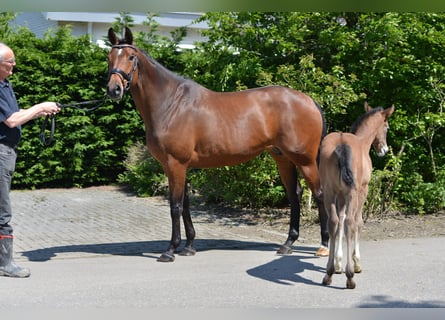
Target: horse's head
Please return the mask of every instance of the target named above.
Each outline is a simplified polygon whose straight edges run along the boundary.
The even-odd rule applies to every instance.
[[[114,100],[118,100],[122,98],[124,93],[129,90],[132,84],[136,80],[134,76],[138,63],[138,51],[134,45],[132,31],[126,27],[125,30],[125,37],[120,41],[111,27],[108,31],[108,37],[112,47],[108,57],[108,67],[109,77],[107,87],[107,93],[110,98]]]
[[[379,157],[384,156],[389,150],[386,139],[387,138],[387,134],[389,127],[388,119],[394,111],[394,104],[390,107],[382,110],[377,113],[381,116],[380,124],[377,130],[376,136],[372,144],[373,147]],[[373,109],[365,101],[365,111],[369,111]]]

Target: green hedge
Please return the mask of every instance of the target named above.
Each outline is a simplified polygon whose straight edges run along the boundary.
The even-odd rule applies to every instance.
[[[423,214],[444,208],[445,146],[442,142],[445,137],[443,110],[445,103],[445,14],[427,13],[300,13],[296,12],[276,13],[253,12],[231,13],[206,13],[202,19],[209,23],[210,29],[205,32],[208,41],[197,44],[196,50],[176,51],[176,46],[184,34],[184,29],[175,30],[172,40],[154,35],[157,27],[152,15],[148,14],[145,32],[135,34],[137,44],[174,72],[190,77],[206,87],[219,91],[229,91],[273,84],[288,86],[306,92],[322,105],[330,131],[347,129],[362,112],[365,99],[374,107],[395,104],[396,110],[390,121],[389,142],[392,152],[382,160],[372,155],[375,171],[368,203],[370,212],[382,212],[392,209]],[[156,162],[146,155],[130,161],[129,147],[139,149],[145,138],[143,122],[134,107],[131,97],[127,96],[122,102],[108,103],[93,113],[64,108],[57,117],[55,144],[45,149],[38,139],[42,118],[25,124],[13,188],[64,187],[119,183],[131,184],[140,195],[161,194],[166,191],[165,177]],[[38,39],[27,29],[11,30],[6,22],[12,18],[11,14],[0,14],[0,39],[14,49],[17,61],[15,73],[11,78],[21,107],[25,108],[46,100],[68,103],[103,98],[107,76],[107,50],[90,43],[88,37],[72,37],[68,28],[51,29],[43,39]],[[209,201],[224,201],[245,206],[277,206],[286,202],[283,189],[275,165],[268,155],[264,154],[258,158],[241,166],[189,172],[190,186]],[[121,17],[114,26],[119,27],[121,21],[132,22]]]
[[[140,117],[132,105],[131,99],[127,97],[123,102],[115,103],[107,102],[94,112],[79,111],[73,108],[64,108],[56,117],[55,143],[48,147],[44,147],[39,140],[40,128],[44,118],[36,119],[24,125],[16,171],[13,181],[13,188],[66,187],[115,183],[117,175],[123,171],[127,148],[138,139],[144,140],[144,129]],[[26,28],[22,28],[15,33],[11,33],[4,41],[14,50],[17,62],[13,76],[9,78],[13,84],[20,107],[25,108],[42,101],[55,101],[63,104],[104,98],[107,75],[107,51],[91,44],[88,37],[72,38],[69,28],[60,28],[50,33],[43,39],[38,39]]]

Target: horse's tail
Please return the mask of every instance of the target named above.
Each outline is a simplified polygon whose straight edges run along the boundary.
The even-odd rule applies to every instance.
[[[354,174],[352,170],[352,154],[350,146],[346,144],[339,144],[335,149],[335,153],[338,160],[338,164],[340,172],[340,176],[343,182],[349,187],[353,187],[355,184],[354,178]]]
[[[320,113],[322,118],[322,133],[320,143],[321,146],[321,142],[326,135],[327,135],[327,128],[325,115],[323,110],[321,106],[314,100],[313,101]],[[317,165],[319,165],[320,157],[320,147],[317,154]]]

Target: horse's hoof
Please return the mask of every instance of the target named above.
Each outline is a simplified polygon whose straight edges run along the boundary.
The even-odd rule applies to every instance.
[[[347,279],[346,286],[347,289],[355,289],[356,285],[357,284],[353,281],[355,280],[349,279]]]
[[[362,271],[362,269],[360,265],[355,265],[354,270],[355,273],[361,273]]]
[[[156,260],[159,262],[172,262],[176,259],[175,258],[174,254],[170,254],[169,252],[165,252]]]
[[[343,272],[342,265],[340,264],[335,264],[334,267],[334,273],[337,274],[342,274]]]
[[[277,252],[277,254],[288,255],[292,253],[292,249],[291,247],[286,245],[282,245]]]
[[[320,246],[317,251],[316,250],[315,256],[324,257],[329,256],[329,249],[323,246]]]
[[[179,254],[179,255],[184,256],[194,256],[196,254],[196,250],[194,248],[184,247],[184,248]]]
[[[332,282],[332,277],[327,275],[325,275],[323,279],[322,284],[326,286],[330,285]]]

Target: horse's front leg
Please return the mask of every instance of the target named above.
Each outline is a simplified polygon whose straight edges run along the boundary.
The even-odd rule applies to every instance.
[[[156,261],[163,262],[173,262],[175,259],[174,253],[177,248],[181,243],[180,224],[180,219],[183,209],[182,203],[175,201],[171,196],[170,203],[170,211],[172,223],[172,231],[170,243],[167,251],[163,252],[161,256]]]
[[[190,213],[189,198],[187,187],[187,182],[185,186],[183,206],[183,211],[182,213],[185,230],[186,236],[186,244],[184,248],[179,255],[186,256],[192,256],[196,254],[196,249],[192,246],[195,238],[195,230],[192,221]]]
[[[180,220],[184,208],[183,205],[184,199],[186,168],[173,159],[169,159],[168,164],[164,168],[168,178],[170,194],[170,211],[172,223],[172,231],[170,243],[168,248],[158,259],[159,262],[173,262],[175,259],[174,253],[180,244],[181,243]]]

